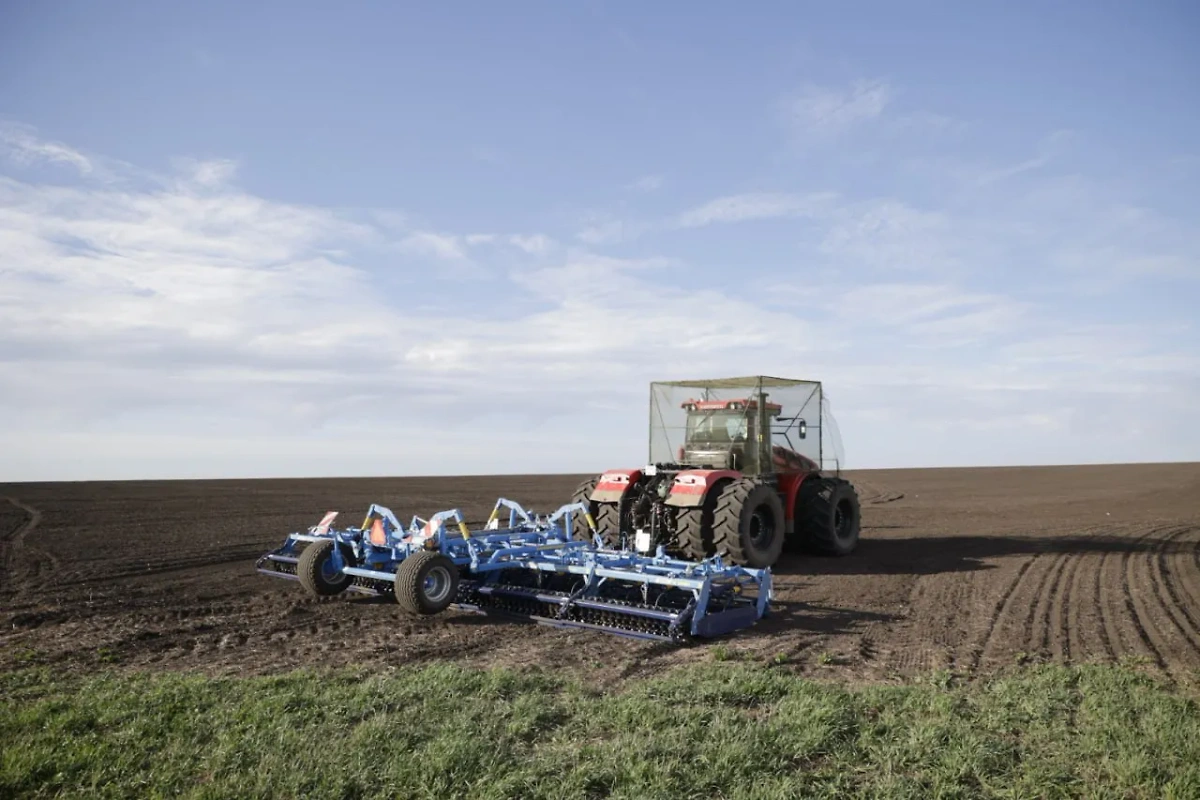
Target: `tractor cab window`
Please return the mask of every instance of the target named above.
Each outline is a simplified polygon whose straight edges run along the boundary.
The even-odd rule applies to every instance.
[[[749,420],[743,411],[707,411],[694,413],[688,416],[687,438],[688,442],[723,444],[743,442],[747,440],[749,433]]]

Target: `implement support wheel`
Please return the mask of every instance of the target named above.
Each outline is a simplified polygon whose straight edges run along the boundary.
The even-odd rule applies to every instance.
[[[395,585],[395,596],[402,609],[411,614],[430,615],[438,613],[449,607],[455,599],[458,591],[459,571],[453,561],[443,554],[431,551],[420,551],[402,560],[397,570]]]
[[[297,576],[304,589],[314,596],[332,596],[345,591],[353,581],[353,577],[345,574],[336,569],[331,561],[335,545],[332,540],[321,540],[311,544],[302,552],[297,565]],[[341,552],[344,565],[353,565],[352,553],[343,547]]]

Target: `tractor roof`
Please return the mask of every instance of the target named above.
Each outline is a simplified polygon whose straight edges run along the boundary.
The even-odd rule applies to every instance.
[[[820,381],[796,379],[790,379],[767,376],[748,376],[727,378],[673,381],[656,381],[651,385],[658,386],[669,386],[702,389],[751,389],[800,386],[820,386]]]
[[[695,410],[709,411],[714,410],[742,410],[756,407],[757,401],[752,398],[733,398],[720,400],[706,400],[690,399],[681,404],[681,407],[690,411]],[[782,405],[768,402],[764,405],[768,411],[777,412],[782,411]]]

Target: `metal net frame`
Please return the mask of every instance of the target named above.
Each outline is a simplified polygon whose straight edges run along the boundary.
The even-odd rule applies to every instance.
[[[812,461],[820,468],[841,471],[843,461],[840,438],[821,381],[761,376],[652,382],[650,387],[648,463],[693,463],[736,468],[747,474],[755,475],[797,468],[797,455]]]

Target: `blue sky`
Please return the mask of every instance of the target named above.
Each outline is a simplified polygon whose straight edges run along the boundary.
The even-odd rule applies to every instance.
[[[0,408],[1,480],[588,471],[644,462],[649,381],[759,373],[824,381],[850,468],[1200,460],[1200,229],[1200,64],[1194,45],[1200,14],[1188,3],[643,4],[633,3],[55,3],[11,2],[0,13]]]

